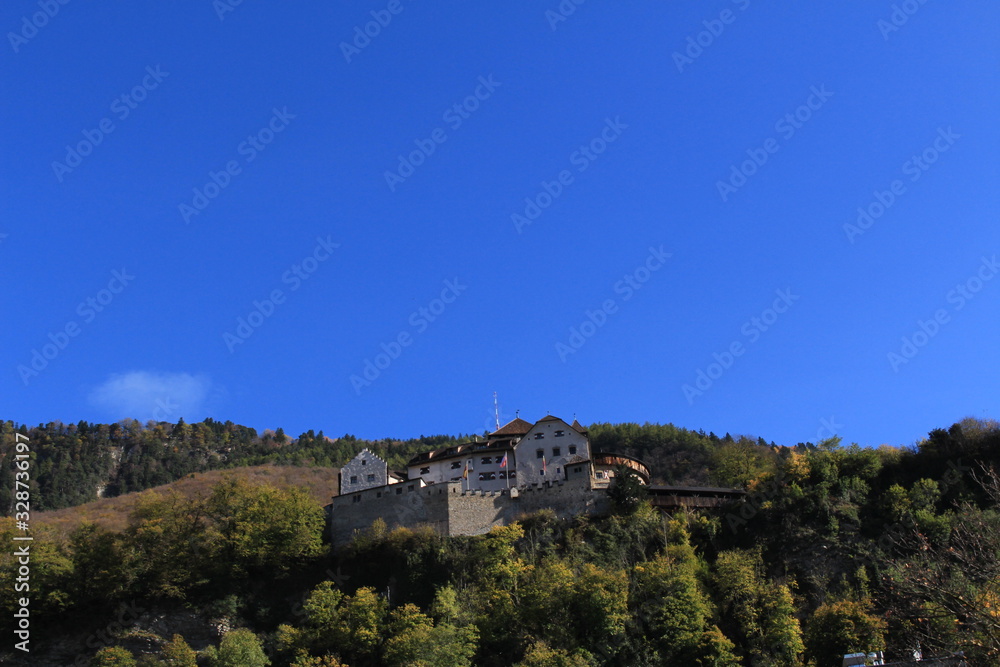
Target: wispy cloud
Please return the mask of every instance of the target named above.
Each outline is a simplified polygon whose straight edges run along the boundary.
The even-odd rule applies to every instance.
[[[133,418],[140,420],[175,421],[182,416],[189,421],[196,421],[205,417],[206,403],[213,389],[212,381],[206,375],[194,375],[187,373],[161,373],[145,371],[133,371],[113,375],[90,392],[89,399],[93,405],[105,411],[114,419]]]

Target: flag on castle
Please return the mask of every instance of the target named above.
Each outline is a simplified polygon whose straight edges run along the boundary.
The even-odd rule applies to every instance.
[[[543,472],[542,470],[544,476],[547,472],[547,465],[545,457],[544,458],[544,454],[542,458]]]
[[[469,463],[467,460],[465,466],[463,473],[463,479],[467,479],[468,478],[469,470]]]
[[[507,465],[507,455],[506,452],[503,456],[499,465],[500,468],[505,468]]]

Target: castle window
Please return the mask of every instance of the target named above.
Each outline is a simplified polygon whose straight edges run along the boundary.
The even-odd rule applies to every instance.
[[[553,454],[552,452],[553,457],[559,457],[561,454],[561,448],[557,447],[553,447]]]
[[[420,474],[422,475],[429,474],[430,472],[430,468],[428,467],[422,467],[424,468],[420,468]]]
[[[366,459],[362,459],[361,463],[363,466],[367,464],[367,460]]]
[[[578,472],[577,473],[581,472],[581,468],[580,467],[576,467],[575,469],[574,467],[574,472]]]
[[[544,450],[540,449],[536,450],[536,458],[541,460],[544,456]]]
[[[397,488],[396,491],[397,496],[402,494],[402,488]]]
[[[544,467],[543,469],[539,471],[539,475],[544,476],[546,471],[545,471]]]
[[[377,498],[381,498],[382,496],[382,492],[377,492]]]
[[[487,473],[479,473],[478,479],[481,481],[485,481],[487,478]]]
[[[554,434],[555,437],[563,437],[565,434],[566,433],[562,430],[556,430]]]
[[[561,468],[559,467],[558,466],[556,470],[557,474],[557,475],[561,474]]]
[[[488,457],[482,457],[481,462],[481,464],[490,464],[493,462],[491,457],[487,456]]]
[[[499,479],[507,479],[507,472],[505,471],[500,471],[499,474]]]
[[[357,503],[361,501],[361,496],[355,496],[352,500],[352,502]]]
[[[515,479],[516,477],[516,471],[512,470],[507,473],[508,478],[511,479]]]
[[[350,483],[353,484],[357,484],[358,482],[358,477],[356,476],[351,476],[350,479]]]
[[[367,481],[370,482],[374,482],[376,477],[376,475],[372,474],[368,474],[367,477]]]
[[[542,433],[536,433],[534,438],[535,440],[539,440],[544,438],[544,434]]]
[[[577,451],[577,447],[575,445],[571,445],[568,449],[570,455],[576,455]]]
[[[414,485],[408,485],[408,492],[410,492],[414,491]]]
[[[456,461],[451,464],[451,469],[457,469],[461,468],[461,463],[460,461]]]

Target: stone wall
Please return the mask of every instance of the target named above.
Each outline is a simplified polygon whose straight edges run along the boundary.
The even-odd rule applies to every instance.
[[[477,535],[486,533],[494,526],[507,525],[523,516],[544,509],[552,509],[559,518],[568,519],[580,514],[606,513],[610,507],[606,492],[600,489],[591,489],[588,478],[518,489],[514,494],[505,490],[493,492],[473,491],[464,493],[460,482],[420,486],[419,480],[334,497],[331,507],[330,525],[332,542],[338,546],[348,543],[356,531],[367,529],[377,518],[382,518],[390,529],[400,526],[410,527],[425,524],[444,535]]]

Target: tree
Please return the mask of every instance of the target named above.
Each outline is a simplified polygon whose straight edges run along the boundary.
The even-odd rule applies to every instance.
[[[791,593],[787,586],[767,581],[763,574],[763,561],[759,552],[734,550],[720,553],[716,561],[714,582],[720,597],[720,611],[731,636],[740,638],[740,645],[756,660],[755,664],[782,667],[800,663],[799,656],[804,649],[799,623],[795,616],[795,609]]]
[[[471,660],[476,651],[476,641],[478,634],[474,626],[462,628],[443,623],[435,626],[431,618],[420,611],[415,605],[407,604],[392,611],[388,619],[382,664],[391,667],[468,667],[472,665]]]
[[[916,620],[911,627],[919,640],[930,646],[941,646],[943,628],[949,628],[957,635],[945,638],[945,648],[963,648],[974,658],[987,662],[1000,662],[1000,561],[997,557],[1000,551],[1000,476],[992,469],[984,468],[973,477],[990,501],[990,508],[982,509],[971,503],[963,503],[949,520],[950,528],[941,535],[921,533],[920,526],[895,541],[895,547],[904,554],[893,561],[886,578],[895,614]]]
[[[180,634],[174,634],[171,640],[164,645],[161,651],[160,664],[166,667],[197,667],[196,652],[188,645]]]
[[[285,572],[296,562],[318,555],[322,549],[322,535],[325,524],[323,510],[307,491],[298,488],[280,489],[268,484],[253,484],[240,478],[229,478],[215,486],[206,504],[208,516],[212,519],[215,553],[213,561],[235,569],[240,576],[258,572]]]
[[[608,495],[617,510],[625,514],[631,514],[637,510],[647,495],[648,491],[633,469],[625,465],[618,465],[615,469],[615,476],[608,490]]]
[[[238,629],[225,633],[219,647],[209,647],[205,652],[210,667],[268,667],[270,663],[263,650],[260,639],[248,629]]]
[[[668,546],[666,553],[652,560],[635,566],[632,577],[630,606],[639,619],[638,635],[647,638],[658,651],[663,664],[685,664],[697,655],[699,642],[705,629],[710,610],[709,602],[700,587],[697,576],[698,563],[691,545]]]
[[[845,654],[859,652],[870,652],[885,649],[884,637],[886,626],[885,621],[869,614],[870,604],[866,601],[843,600],[821,605],[813,614],[807,623],[805,636],[806,658],[813,660],[818,667],[839,667]]]
[[[534,642],[527,650],[523,660],[515,665],[515,667],[594,667],[595,663],[592,657],[581,650],[570,651],[565,649],[556,649],[539,640]]]
[[[113,647],[105,647],[101,649],[96,653],[91,662],[92,667],[136,667],[137,663],[132,654],[127,650],[118,646]]]

